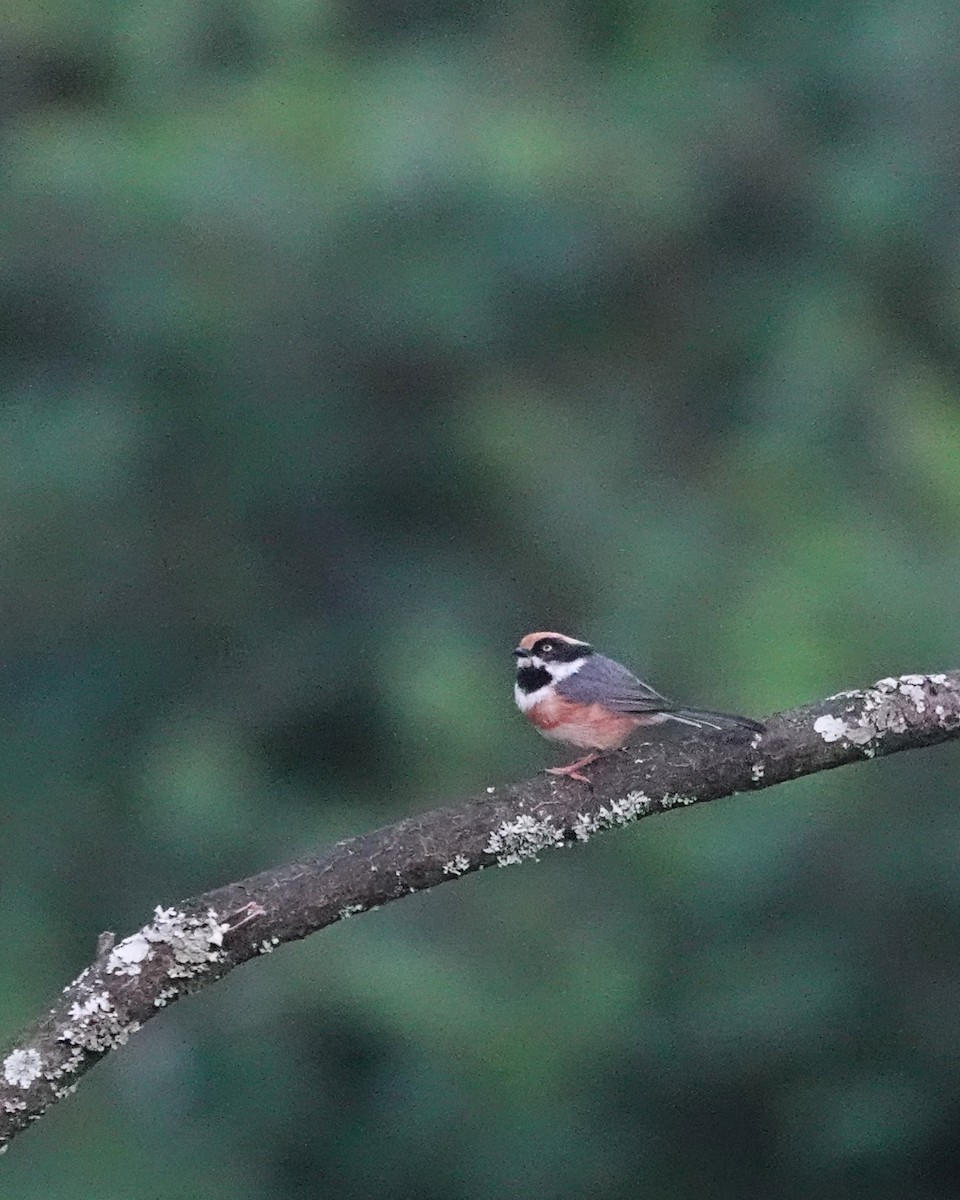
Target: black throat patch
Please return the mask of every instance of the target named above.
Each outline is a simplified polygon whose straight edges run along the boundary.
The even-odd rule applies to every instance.
[[[552,678],[549,671],[545,667],[539,666],[528,665],[520,667],[517,671],[516,680],[518,686],[523,693],[529,694],[538,690],[550,682]]]

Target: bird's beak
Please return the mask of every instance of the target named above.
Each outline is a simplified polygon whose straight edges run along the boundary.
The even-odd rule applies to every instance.
[[[513,655],[519,659],[520,658],[529,657],[530,651],[521,647],[516,647],[512,652]]]

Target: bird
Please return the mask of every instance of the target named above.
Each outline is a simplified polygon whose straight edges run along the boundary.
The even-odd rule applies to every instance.
[[[517,664],[514,694],[518,708],[544,737],[590,752],[566,766],[545,768],[548,773],[573,779],[591,786],[589,778],[581,773],[583,768],[598,760],[602,752],[622,747],[637,728],[671,721],[699,729],[706,728],[718,730],[741,728],[757,734],[764,732],[765,725],[748,717],[683,707],[661,695],[622,664],[595,651],[589,643],[558,632],[542,631],[525,635],[513,651]]]

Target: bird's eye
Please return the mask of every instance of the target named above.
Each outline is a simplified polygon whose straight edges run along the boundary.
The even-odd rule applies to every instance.
[[[549,654],[554,651],[555,647],[553,643],[548,641],[541,643],[539,649],[542,654]]]

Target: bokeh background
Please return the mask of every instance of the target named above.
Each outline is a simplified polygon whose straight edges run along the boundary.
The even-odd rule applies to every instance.
[[[0,529],[3,679],[0,1032],[13,1033],[89,960],[101,929],[127,934],[161,904],[556,761],[512,710],[510,649],[524,630],[554,626],[588,637],[675,697],[758,715],[901,671],[956,667],[960,556],[960,141],[960,7],[921,0],[723,2],[355,0],[142,4],[4,4],[0,45]],[[664,818],[518,870],[486,872],[291,946],[164,1013],[10,1150],[1,1193],[19,1200],[396,1198],[952,1198],[960,1188],[960,895],[957,748],[944,746]]]

